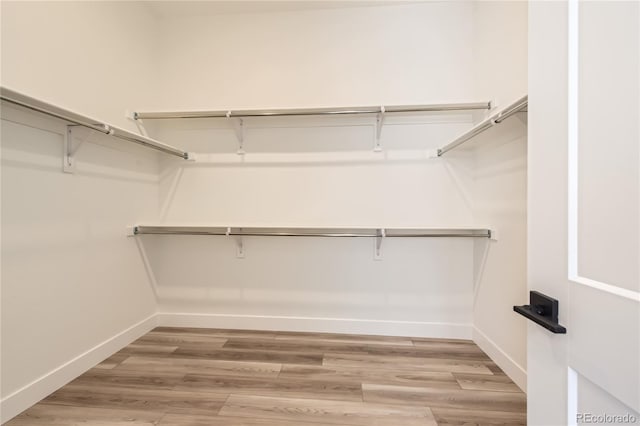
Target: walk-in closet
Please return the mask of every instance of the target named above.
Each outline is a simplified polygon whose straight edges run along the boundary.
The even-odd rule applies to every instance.
[[[241,426],[530,424],[537,425],[581,424],[591,419],[640,421],[640,78],[640,6],[638,2],[566,1],[1,1],[1,423],[8,425],[210,425]]]

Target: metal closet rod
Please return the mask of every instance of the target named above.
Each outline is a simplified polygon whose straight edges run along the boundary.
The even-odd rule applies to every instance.
[[[446,229],[404,228],[299,228],[235,227],[210,227],[188,226],[151,226],[139,225],[134,227],[134,235],[152,234],[161,235],[207,235],[230,236],[275,236],[298,237],[427,237],[470,237],[491,238],[491,229]]]
[[[479,123],[471,129],[460,136],[453,141],[438,150],[438,156],[440,156],[455,148],[495,125],[500,123],[514,114],[523,110],[528,106],[528,95],[526,95]]]
[[[92,118],[60,107],[4,87],[0,87],[0,99],[6,102],[57,118],[72,124],[98,131],[104,134],[141,145],[164,153],[180,157],[184,159],[188,159],[188,153],[179,149],[147,137],[133,133],[118,127],[107,124]]]
[[[134,112],[135,120],[144,119],[174,119],[197,118],[228,118],[233,117],[237,118],[256,117],[291,116],[347,115],[389,113],[431,112],[446,111],[491,110],[491,101],[472,103],[457,103],[422,105],[367,106],[361,107],[312,108],[288,109],[244,110],[188,111],[168,112]]]

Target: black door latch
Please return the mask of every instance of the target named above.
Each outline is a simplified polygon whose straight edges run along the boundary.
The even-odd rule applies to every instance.
[[[530,305],[515,306],[513,307],[514,311],[533,321],[554,333],[562,334],[566,334],[566,328],[558,323],[558,309],[559,305],[557,300],[536,291],[530,291]]]

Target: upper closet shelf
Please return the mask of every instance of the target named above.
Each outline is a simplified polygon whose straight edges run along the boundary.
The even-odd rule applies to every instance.
[[[458,137],[454,140],[438,150],[438,157],[457,147],[481,133],[497,124],[501,123],[509,117],[516,113],[525,111],[528,105],[528,95],[525,95],[513,103],[495,113],[476,125],[471,129]]]
[[[147,137],[120,128],[63,108],[4,87],[0,87],[0,100],[63,120],[75,126],[81,126],[87,128],[131,142],[171,155],[187,159],[189,158],[188,153],[182,150]]]
[[[367,106],[363,107],[338,107],[316,108],[288,109],[242,110],[189,111],[168,112],[134,112],[133,118],[137,120],[148,119],[175,119],[198,118],[236,118],[259,117],[288,116],[306,116],[339,115],[377,114],[392,113],[408,113],[452,111],[487,110],[491,109],[491,101],[484,102],[414,105]]]
[[[161,225],[138,225],[133,228],[133,235],[155,234],[172,235],[209,235],[232,236],[282,236],[295,237],[299,236],[316,237],[445,237],[469,237],[492,238],[491,230],[483,228],[322,228],[316,227],[312,228],[282,227],[232,227],[210,226],[183,226]]]

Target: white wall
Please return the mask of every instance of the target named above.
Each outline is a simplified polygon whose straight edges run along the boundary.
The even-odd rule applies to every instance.
[[[523,0],[514,1],[479,1],[473,2],[473,62],[474,76],[473,89],[478,97],[492,99],[496,107],[501,108],[527,93],[528,35],[528,2]]]
[[[512,306],[527,303],[526,260],[527,223],[526,219],[527,157],[527,135],[526,114],[522,113],[510,118],[477,138],[472,145],[475,149],[474,188],[474,213],[478,221],[487,224],[498,231],[498,242],[487,245],[481,242],[476,244],[476,288],[474,304],[474,339],[522,389],[526,389],[526,320],[513,313]],[[474,2],[474,55],[475,89],[477,95],[495,100],[497,108],[501,108],[527,93],[527,2]]]
[[[158,182],[158,163],[155,155],[136,147],[127,147],[104,136],[91,136],[92,143],[83,143],[76,154],[77,170],[75,174],[62,173],[62,142],[66,127],[60,121],[43,118],[3,105],[2,126],[2,413],[4,421],[46,395],[111,353],[128,342],[130,337],[149,328],[148,318],[156,313],[154,293],[135,239],[126,237],[126,226],[138,221],[153,220],[157,217]],[[78,357],[83,358],[70,365],[65,365]],[[76,135],[86,137],[79,128]]]
[[[77,174],[62,174],[62,144],[65,127],[63,123],[2,105],[2,371],[2,422],[18,413],[128,343],[155,323],[148,318],[156,313],[155,297],[135,239],[125,237],[125,227],[139,220],[155,220],[158,212],[158,163],[156,154],[105,137],[93,136],[77,150]],[[153,100],[154,20],[140,4],[123,2],[3,2],[1,6],[2,85],[124,127],[132,127],[124,118],[125,107]],[[79,129],[78,137],[88,136]]]
[[[1,13],[1,85],[53,103],[115,125],[135,130],[135,125],[125,118],[125,111],[134,107],[154,107],[157,90],[157,51],[158,28],[154,19],[141,2],[78,1],[2,1],[0,5]]]
[[[472,8],[469,2],[431,2],[424,4],[246,14],[166,17],[161,21],[163,54],[162,70],[163,74],[161,109],[224,109],[353,105],[372,104],[433,103],[453,101],[468,101],[473,89],[470,68],[472,64],[471,46]]]
[[[235,241],[224,237],[188,237],[160,236],[142,239],[158,283],[159,311],[168,314],[190,314],[190,319],[165,316],[168,322],[180,320],[181,325],[298,329],[387,334],[470,337],[473,272],[473,241],[462,239],[390,239],[383,241],[383,260],[374,261],[373,240],[363,239],[246,238],[244,259],[235,259]],[[199,153],[196,163],[179,163],[164,170],[161,186],[163,224],[217,224],[222,226],[399,227],[444,227],[471,226],[474,222],[469,206],[467,176],[437,159],[425,158],[428,148],[437,147],[470,125],[468,115],[463,115],[417,124],[392,124],[383,129],[385,153],[372,153],[373,127],[342,121],[343,127],[283,127],[251,128],[243,157],[235,153],[233,130],[195,130],[186,122],[177,125],[167,124],[161,133],[165,140],[179,140],[188,135],[195,145],[218,140],[230,153]],[[282,147],[305,152],[281,153]],[[342,151],[333,142],[340,142]]]
[[[498,232],[498,241],[488,244],[476,243],[476,266],[477,278],[474,303],[474,339],[522,389],[526,389],[526,320],[514,314],[512,306],[528,303],[526,275],[527,207],[526,199],[527,171],[527,125],[520,116],[514,116],[478,138],[476,156],[475,181],[475,212],[477,220],[485,222]]]
[[[225,120],[193,120],[153,123],[150,130],[164,140],[198,152],[197,161],[164,168],[161,187],[162,223],[283,226],[459,227],[474,225],[471,208],[469,160],[451,163],[429,158],[428,151],[441,146],[470,126],[471,113],[388,118],[382,133],[383,153],[373,153],[375,117],[358,118],[246,120],[245,156],[238,156],[236,135]],[[472,101],[472,7],[470,3],[435,3],[414,5],[196,17],[166,17],[161,20],[165,55],[163,109],[197,109],[399,104]],[[373,241],[256,238],[245,241],[245,259],[235,259],[234,242],[223,238],[173,237],[144,238],[143,242],[157,279],[160,310],[163,320],[173,324],[297,329],[388,334],[471,337],[473,274],[473,242],[469,240],[434,239],[384,241],[382,262],[373,260]]]
[[[165,167],[162,178],[161,220],[168,223],[213,223],[264,226],[406,226],[438,227],[472,225],[471,201],[467,198],[468,172],[463,161],[455,170],[449,163],[430,157],[436,149],[470,126],[470,113],[405,118],[389,117],[383,129],[381,141],[383,152],[373,153],[375,135],[374,118],[270,119],[245,120],[245,155],[237,155],[238,142],[226,119],[192,120],[165,122],[156,132],[163,140],[176,143],[181,141],[185,149],[196,152],[196,162],[172,162],[170,167]]]

